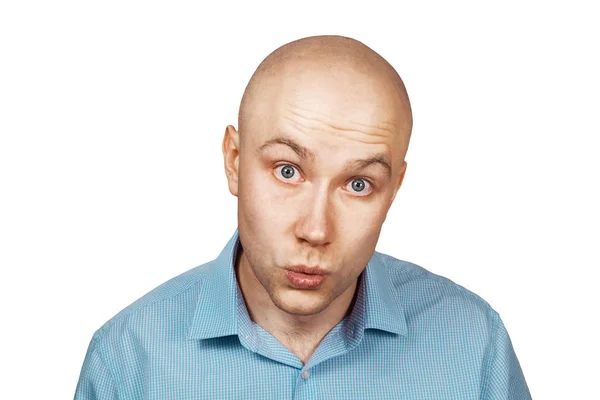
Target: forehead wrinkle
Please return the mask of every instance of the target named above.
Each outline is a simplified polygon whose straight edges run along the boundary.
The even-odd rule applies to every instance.
[[[307,125],[302,124],[296,120],[290,117],[283,116],[283,120],[284,119],[291,123],[291,127],[300,133],[305,133],[309,131],[313,130],[313,128]],[[340,129],[339,132],[355,132],[359,133],[363,136],[370,136],[384,138],[389,138],[389,135],[382,135],[368,134],[362,131],[357,130],[355,131],[349,130],[345,130]],[[379,144],[375,141],[364,140],[360,137],[353,137],[349,140],[360,143],[372,145],[373,144]],[[382,143],[386,148],[390,149],[390,145],[386,143]]]
[[[317,124],[324,125],[338,131],[356,132],[373,136],[388,138],[393,132],[398,130],[394,123],[383,121],[379,124],[388,126],[384,128],[353,121],[347,121],[348,125],[353,125],[356,127],[346,127],[325,114],[317,111],[304,109],[295,105],[291,105],[284,110],[303,121],[295,121],[294,118],[284,114],[283,118],[297,125],[304,125],[311,128],[310,122],[314,122]],[[310,114],[314,114],[314,116],[310,116]]]

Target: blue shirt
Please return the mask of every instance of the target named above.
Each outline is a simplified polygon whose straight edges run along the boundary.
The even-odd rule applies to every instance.
[[[326,335],[306,365],[271,335],[251,320],[236,279],[234,266],[239,242],[237,230],[217,259],[188,271],[159,286],[120,312],[95,332],[88,348],[75,394],[75,399],[341,399],[404,399],[408,400],[531,399],[530,394],[507,332],[498,314],[480,297],[449,280],[415,265],[378,252],[374,253],[362,275],[352,312]]]

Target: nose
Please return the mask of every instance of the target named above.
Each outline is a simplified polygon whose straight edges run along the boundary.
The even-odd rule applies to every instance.
[[[331,240],[333,234],[332,229],[333,210],[331,204],[327,187],[324,185],[320,187],[315,187],[313,191],[310,191],[309,197],[301,207],[300,214],[301,216],[297,222],[295,234],[299,241],[308,243],[312,246],[322,246],[328,244]]]

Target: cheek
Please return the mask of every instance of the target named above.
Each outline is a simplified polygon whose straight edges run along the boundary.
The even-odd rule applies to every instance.
[[[337,215],[342,232],[346,232],[349,235],[355,237],[369,237],[378,233],[385,218],[386,214],[385,199],[381,198],[368,203],[361,200],[347,199],[339,204]]]
[[[240,178],[240,189],[238,197],[239,208],[241,215],[248,223],[256,226],[259,230],[264,231],[272,227],[280,226],[292,220],[293,218],[293,210],[298,209],[292,204],[293,200],[289,195],[290,191],[283,187],[277,181],[270,171],[256,166],[252,166],[245,171],[251,171]]]
[[[362,268],[369,258],[375,248],[380,235],[381,227],[385,218],[385,208],[383,202],[368,204],[355,204],[351,207],[341,207],[338,216],[338,245],[342,247],[340,251],[344,256],[349,264],[354,265],[358,268]]]

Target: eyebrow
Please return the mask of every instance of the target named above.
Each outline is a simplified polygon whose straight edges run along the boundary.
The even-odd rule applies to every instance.
[[[303,146],[302,146],[291,139],[283,136],[279,136],[267,141],[259,147],[257,152],[261,152],[267,148],[277,144],[286,146],[290,148],[301,158],[312,164],[316,158],[314,152]],[[386,153],[378,153],[363,159],[357,159],[347,162],[346,169],[364,170],[371,165],[379,165],[385,168],[388,179],[391,178],[391,174],[392,170],[391,166],[391,162]]]

